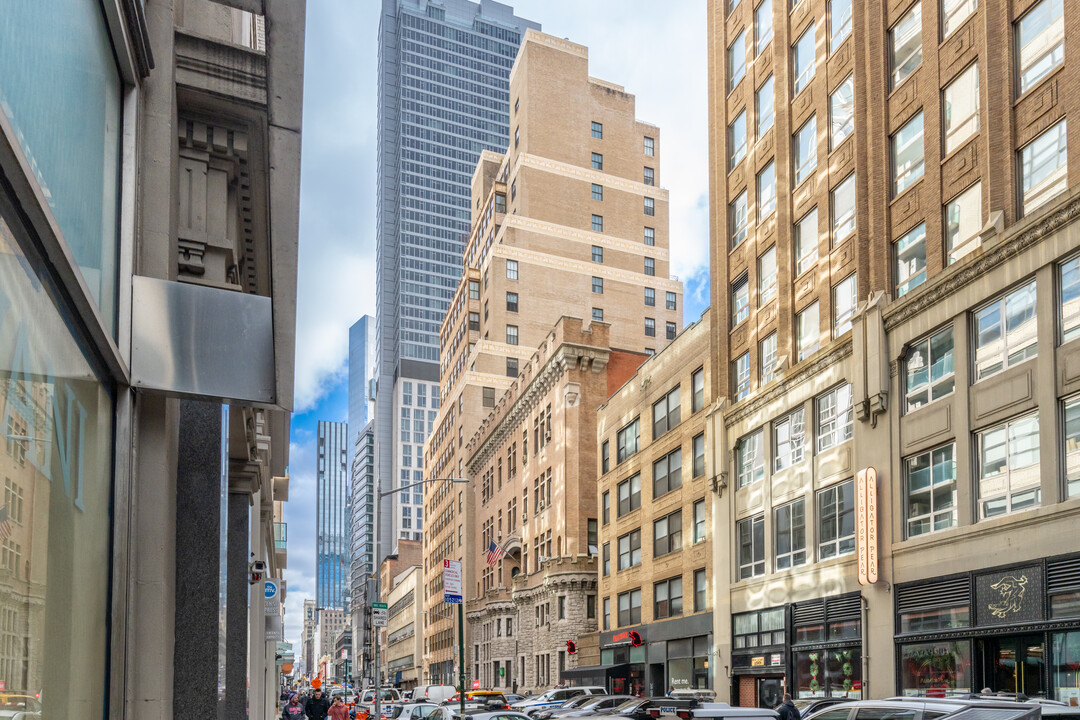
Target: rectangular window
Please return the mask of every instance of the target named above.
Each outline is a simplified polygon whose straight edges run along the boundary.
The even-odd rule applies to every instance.
[[[655,203],[653,198],[646,197],[644,200],[644,214],[647,216],[655,216]]]
[[[764,478],[765,455],[764,440],[764,429],[759,429],[739,440],[736,448],[737,458],[737,488],[742,488],[760,480]]]
[[[593,121],[591,124],[591,132],[592,138],[597,139],[603,139],[603,127],[602,123],[597,122]]]
[[[592,320],[596,322],[603,322],[604,318],[604,313],[602,308],[597,308],[593,307],[592,310]]]
[[[818,257],[819,233],[817,208],[815,207],[796,223],[795,232],[796,276],[801,275],[816,264]]]
[[[760,362],[760,367],[759,371],[760,383],[763,386],[775,379],[777,370],[777,359],[778,353],[777,334],[775,331],[761,341],[759,354]]]
[[[749,353],[747,352],[732,362],[732,393],[734,401],[737,402],[749,396],[750,388],[750,362]]]
[[[604,543],[602,547],[602,572],[604,576],[609,576],[611,567],[610,562],[610,543]]]
[[[706,512],[705,499],[694,501],[693,508],[693,542],[696,543],[704,541],[706,537]]]
[[[653,474],[653,495],[654,499],[680,487],[682,482],[681,448],[677,448],[667,455],[655,461],[652,468]]]
[[[591,165],[592,169],[603,171],[603,155],[599,153],[591,153]]]
[[[644,327],[644,332],[647,337],[655,337],[656,332],[655,329],[655,318],[645,318]]]
[[[979,234],[982,228],[982,201],[981,182],[977,182],[946,205],[945,220],[946,250],[949,264],[956,262],[971,252],[981,244]]]
[[[618,594],[618,623],[619,627],[638,624],[641,622],[641,591],[639,589]]]
[[[1033,414],[1012,420],[976,434],[978,459],[979,501],[979,518],[984,519],[1039,506],[1041,502],[1040,481],[1040,441],[1037,415]]]
[[[603,598],[603,629],[606,631],[610,629],[611,613],[611,607],[610,598]]]
[[[1066,491],[1066,498],[1074,498],[1080,496],[1080,397],[1075,396],[1063,402],[1063,426],[1065,457]]]
[[[896,297],[901,297],[920,285],[926,280],[926,269],[925,222],[909,232],[895,243],[896,273]]]
[[[692,470],[692,477],[697,478],[705,474],[705,444],[704,433],[696,435],[692,440],[693,463]]]
[[[469,312],[468,316],[469,330],[472,331],[479,331],[480,327],[479,325],[480,321],[478,312]]]
[[[592,255],[592,261],[598,263],[604,263],[604,251],[603,247],[593,245],[591,253]]]
[[[694,586],[695,590],[694,609],[695,612],[700,612],[707,609],[707,594],[706,571],[702,569],[694,571]]]
[[[518,376],[519,372],[519,363],[518,358],[508,358],[506,360],[506,375],[509,377],[514,378]]]
[[[922,39],[921,2],[917,2],[900,20],[893,28],[890,33],[891,52],[892,82],[891,88],[895,88],[905,80],[921,64],[922,56]]]
[[[514,345],[518,345],[518,326],[508,325],[506,328],[506,340],[507,344]]]
[[[765,571],[764,514],[738,521],[737,528],[739,551],[739,580],[763,575]]]
[[[801,361],[816,352],[820,347],[820,332],[819,303],[815,301],[796,316],[798,361]]]
[[[816,116],[812,116],[797,132],[794,139],[795,182],[796,186],[808,178],[816,168],[817,156]]]
[[[507,279],[516,280],[518,279],[518,262],[513,260],[506,260],[506,275]]]
[[[810,82],[813,78],[815,73],[815,25],[811,24],[809,28],[799,37],[792,51],[794,74],[794,95],[798,95]]]
[[[774,120],[774,106],[775,102],[774,95],[773,77],[771,74],[762,84],[755,93],[756,113],[757,135],[760,138],[765,131],[772,127]]]
[[[624,570],[641,564],[641,537],[640,530],[635,530],[618,538],[619,563],[618,570]]]
[[[482,397],[483,407],[488,407],[490,408],[495,406],[495,389],[492,387],[482,387]]]
[[[729,232],[731,240],[731,247],[735,248],[747,239],[748,227],[748,206],[747,191],[743,190],[735,200],[729,207]]]
[[[617,485],[618,515],[620,517],[640,507],[640,474],[636,474]]]
[[[654,258],[646,257],[644,260],[644,271],[645,275],[650,276],[655,276],[655,262]]]
[[[975,358],[975,381],[981,380],[1037,355],[1036,284],[1034,280],[975,312],[976,345]]]
[[[758,304],[760,308],[777,295],[777,279],[776,246],[774,245],[758,258]]]
[[[906,518],[907,536],[912,537],[956,526],[956,480],[955,443],[941,447],[904,460],[906,500]]]
[[[518,300],[518,293],[514,292],[506,292],[506,310],[509,312],[518,312],[519,305]]]
[[[609,441],[605,440],[602,444],[602,473],[606,474],[610,469],[610,446]]]
[[[805,509],[805,501],[801,498],[795,501],[774,509],[775,543],[775,570],[781,570],[805,564],[806,558]]]
[[[731,292],[732,304],[731,310],[732,314],[732,326],[735,327],[748,318],[749,314],[749,286],[748,277],[745,273],[733,283]]]
[[[603,294],[604,289],[603,286],[603,278],[594,276],[591,281],[592,293],[597,294]]]
[[[646,156],[654,156],[655,149],[655,145],[654,138],[646,136],[642,139],[644,140],[643,147],[643,151]]]
[[[495,213],[506,213],[506,198],[505,194],[501,193],[497,193],[495,196]]]
[[[677,297],[676,293],[671,291],[667,291],[665,298],[665,308],[670,311],[674,311],[677,310]]]
[[[620,463],[630,456],[638,451],[640,432],[640,419],[635,417],[635,420],[617,432],[617,463]]]
[[[975,10],[977,6],[977,0],[943,0],[942,15],[943,34],[946,38],[965,21]]]
[[[704,372],[703,368],[698,368],[692,375],[692,412],[697,412],[704,408]]]
[[[738,114],[734,120],[729,126],[728,130],[729,150],[730,156],[729,169],[734,169],[745,156],[747,149],[747,123],[745,109]]]
[[[1060,305],[1062,336],[1062,342],[1066,342],[1080,336],[1080,257],[1075,257],[1061,264],[1060,269]]]
[[[850,480],[827,488],[818,493],[819,541],[818,559],[824,560],[853,553],[855,549],[855,541],[854,482]]]
[[[931,336],[911,344],[903,359],[906,370],[906,411],[911,412],[933,401],[951,394],[954,390],[955,382],[953,352],[954,344],[951,326]]]
[[[647,166],[643,168],[643,183],[648,186],[654,186],[654,169]]]
[[[830,149],[835,150],[844,139],[854,131],[854,97],[853,76],[849,76],[846,80],[837,87],[830,96],[829,105],[830,127]],[[845,0],[848,4],[850,9],[850,0]]]
[[[1023,196],[1023,213],[1028,214],[1067,189],[1067,144],[1066,121],[1062,120],[1039,136],[1021,150],[1021,180]]]
[[[591,217],[591,228],[593,232],[599,233],[603,232],[603,217],[599,215],[593,214]]]
[[[681,421],[681,386],[676,386],[653,405],[653,441],[678,425]]]
[[[610,491],[605,491],[602,496],[602,523],[605,525],[609,523],[610,519]],[[606,474],[607,470],[605,467],[604,471]],[[607,444],[605,441],[605,447]]]
[[[746,54],[744,38],[744,32],[740,31],[735,40],[727,50],[728,62],[728,92],[732,91],[737,86],[744,76],[746,65]]]
[[[758,220],[759,222],[776,210],[775,173],[774,162],[770,162],[757,176],[757,182]]]
[[[852,31],[852,0],[829,0],[829,53],[833,53]]]
[[[469,300],[479,300],[480,292],[480,288],[479,281],[471,280],[469,282]]]
[[[898,195],[913,184],[924,175],[924,152],[923,113],[921,111],[892,137],[893,194]]]
[[[853,273],[838,284],[833,290],[833,327],[834,337],[839,337],[851,330],[853,318],[855,314],[857,305],[857,275]]]
[[[774,466],[774,471],[779,472],[803,461],[805,448],[804,408],[799,408],[773,424]]]
[[[591,186],[591,194],[593,200],[602,201],[603,199],[603,190],[604,190],[602,185],[593,183]]]
[[[851,174],[831,192],[832,230],[832,244],[834,248],[845,239],[854,233],[856,226],[856,209],[855,204],[856,198],[855,175]]]
[[[818,420],[816,446],[819,453],[852,439],[853,423],[852,385],[845,383],[817,397],[816,402]]]
[[[646,287],[644,290],[644,302],[646,306],[651,307],[655,306],[655,289]]]
[[[667,321],[665,326],[666,332],[666,340],[674,340],[677,335],[677,327],[676,323],[671,321]]]
[[[1065,37],[1064,10],[1065,0],[1043,0],[1029,11],[1018,23],[1018,38],[1020,61],[1020,94],[1024,93],[1064,61],[1064,45]]]
[[[970,67],[950,83],[943,91],[943,122],[945,138],[945,150],[947,154],[958,148],[969,138],[978,132],[980,125],[979,75],[977,63],[973,63]]]
[[[653,558],[659,557],[681,549],[681,509],[669,515],[654,521],[654,547]]]
[[[650,246],[655,246],[655,229],[650,227],[644,227],[644,237],[643,241],[645,245]]]
[[[677,577],[659,582],[654,585],[654,619],[661,619],[679,616],[683,613],[682,578]]]
[[[757,55],[761,54],[773,37],[772,0],[764,0],[755,8],[754,15],[755,51]]]

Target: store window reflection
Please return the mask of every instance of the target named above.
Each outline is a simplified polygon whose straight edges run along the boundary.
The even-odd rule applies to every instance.
[[[1057,633],[1053,635],[1053,675],[1052,679],[1055,699],[1075,707],[1080,705],[1080,631]]]
[[[912,644],[901,646],[901,686],[903,696],[913,696],[943,697],[959,692],[970,692],[972,663],[970,641],[954,642],[937,642]]]
[[[107,652],[112,424],[112,402],[57,309],[47,285],[38,278],[4,219],[0,217],[0,429],[4,434],[0,458],[0,637],[0,676],[5,698],[36,708],[40,699],[40,717],[73,718],[100,717],[104,711]]]

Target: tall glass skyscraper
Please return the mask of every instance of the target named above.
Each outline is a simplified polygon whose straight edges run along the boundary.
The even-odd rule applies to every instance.
[[[346,423],[319,421],[317,428],[317,526],[316,605],[320,608],[348,608],[350,593],[349,580],[351,533],[351,496],[348,465],[348,427]]]
[[[470,227],[469,199],[472,173],[482,150],[504,151],[509,141],[509,76],[524,30],[540,25],[517,17],[510,6],[488,0],[384,0],[380,24],[379,79],[377,238],[377,333],[378,377],[376,411],[376,451],[378,476],[385,490],[422,479],[422,451],[439,406],[439,328],[461,273],[462,255]],[[385,500],[380,510],[393,521],[382,524],[382,553],[391,552],[397,538],[422,538],[422,493],[400,493]]]
[[[351,436],[350,443],[355,442],[356,437],[374,416],[374,403],[371,399],[371,385],[376,373],[375,344],[375,319],[369,315],[364,315],[349,328],[349,397],[348,420]]]

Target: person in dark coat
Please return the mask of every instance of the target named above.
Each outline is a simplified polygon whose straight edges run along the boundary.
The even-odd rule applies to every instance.
[[[328,699],[323,696],[321,688],[315,688],[305,708],[306,713],[308,720],[326,720],[330,705]]]
[[[779,720],[801,720],[799,711],[792,701],[792,697],[789,693],[785,693],[783,697],[783,703],[777,709],[779,716]]]

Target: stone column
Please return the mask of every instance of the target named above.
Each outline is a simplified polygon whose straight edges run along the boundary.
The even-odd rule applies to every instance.
[[[242,718],[247,716],[247,621],[249,538],[250,496],[245,493],[230,492],[228,500],[226,643],[226,680],[224,718]]]

